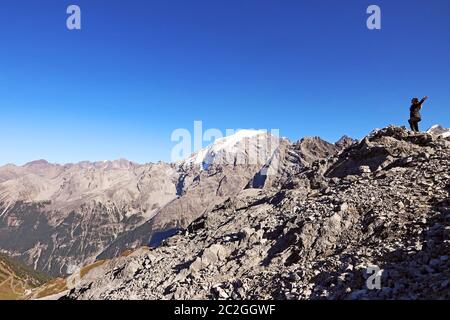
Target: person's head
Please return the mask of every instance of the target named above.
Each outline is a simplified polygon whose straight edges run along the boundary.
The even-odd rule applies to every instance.
[[[418,104],[419,103],[419,99],[418,98],[414,98],[411,100],[412,104]]]

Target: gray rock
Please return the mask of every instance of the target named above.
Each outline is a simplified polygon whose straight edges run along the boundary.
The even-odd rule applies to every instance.
[[[71,292],[68,297],[74,299],[121,299],[129,297],[164,299],[175,297],[167,287],[177,284],[178,299],[433,299],[450,299],[448,287],[449,272],[448,255],[450,251],[448,216],[449,180],[444,175],[450,172],[450,150],[442,143],[428,134],[415,135],[403,128],[389,127],[375,132],[336,155],[307,165],[295,166],[293,161],[302,162],[297,148],[287,148],[283,154],[286,171],[261,189],[249,188],[242,190],[219,205],[205,211],[199,219],[191,224],[189,235],[178,235],[150,253],[159,259],[152,262],[151,270],[142,269],[138,275],[126,279],[118,278],[111,281],[109,267],[95,279]],[[383,267],[380,276],[381,290],[367,288],[366,281],[376,270],[375,266]],[[110,263],[124,267],[131,263],[132,259],[147,259],[144,254],[133,258],[113,259]],[[377,176],[357,174],[361,165],[379,170]],[[420,180],[435,177],[432,189]],[[424,152],[431,155],[425,163],[420,160]],[[383,168],[378,168],[391,156],[393,160]],[[278,186],[272,189],[271,182]]]

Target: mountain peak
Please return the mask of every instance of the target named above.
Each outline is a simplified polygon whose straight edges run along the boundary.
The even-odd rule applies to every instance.
[[[440,125],[436,124],[437,125],[434,125],[427,130],[427,133],[444,138],[450,137],[450,129],[446,129],[444,128]]]
[[[94,163],[95,166],[110,169],[128,169],[132,167],[138,166],[138,164],[123,158],[119,159],[110,161],[106,160],[99,162]]]
[[[41,159],[39,160],[37,160],[29,162],[24,165],[24,167],[28,167],[45,166],[50,165],[50,164],[47,160]]]
[[[262,142],[276,138],[264,130],[252,130],[246,129],[244,130],[240,130],[232,135],[217,139],[209,146],[198,151],[182,162],[185,165],[201,165],[205,170],[217,159],[221,158],[225,154],[232,154],[243,153],[247,154],[250,148],[251,147],[244,142],[248,139],[252,140],[251,144],[257,148],[261,148],[268,143],[264,143]]]
[[[342,149],[344,149],[356,142],[358,141],[346,135],[343,135],[339,140],[335,142],[335,145]]]

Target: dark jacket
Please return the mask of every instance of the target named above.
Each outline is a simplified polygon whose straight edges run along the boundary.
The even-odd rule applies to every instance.
[[[410,108],[410,119],[417,121],[419,121],[421,120],[421,116],[420,111],[425,100],[423,98],[421,101],[416,104],[412,104]]]

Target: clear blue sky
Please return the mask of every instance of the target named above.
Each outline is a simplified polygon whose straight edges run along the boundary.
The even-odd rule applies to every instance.
[[[370,1],[292,0],[74,0],[70,2],[62,0],[2,0],[0,4],[0,110],[1,120],[0,163],[22,163],[41,158],[60,163],[125,158],[139,162],[169,160],[174,143],[170,141],[171,132],[178,127],[192,130],[194,120],[202,120],[205,128],[249,128],[264,129],[279,128],[281,134],[295,140],[307,135],[319,135],[333,142],[344,134],[360,138],[373,129],[391,124],[406,125],[410,98],[429,94],[430,99],[423,111],[423,128],[438,122],[450,128],[450,0],[376,0]],[[382,31],[371,31],[366,28],[366,7],[376,3],[382,8]],[[77,3],[82,9],[82,31],[66,30],[66,7]]]

